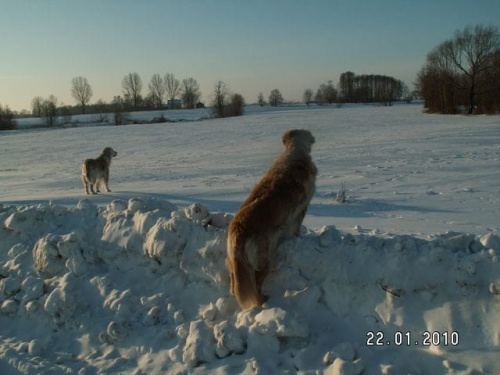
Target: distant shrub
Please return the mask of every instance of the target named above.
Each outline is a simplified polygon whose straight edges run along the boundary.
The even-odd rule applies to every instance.
[[[14,114],[7,105],[4,107],[0,106],[0,130],[12,130],[16,129],[17,125],[15,121],[13,120]]]
[[[229,103],[227,112],[229,117],[230,116],[241,116],[245,113],[244,112],[245,101],[242,95],[241,95],[237,93],[231,95],[230,103]]]
[[[343,204],[351,202],[351,198],[347,195],[347,190],[346,186],[345,181],[342,181],[340,186],[339,191],[336,198],[336,202],[339,203]]]
[[[216,118],[222,118],[226,117],[239,116],[243,115],[244,109],[245,101],[242,95],[235,93],[231,94],[229,89],[226,84],[222,81],[218,81],[214,87],[214,91],[213,96],[211,102],[212,106],[211,108],[212,116]]]
[[[156,116],[152,118],[152,119],[148,122],[152,124],[157,123],[162,123],[171,122],[171,120],[170,120],[164,116],[163,112],[160,116]]]
[[[122,125],[124,124],[126,120],[125,105],[125,101],[119,96],[115,96],[112,103],[113,115],[115,125]]]

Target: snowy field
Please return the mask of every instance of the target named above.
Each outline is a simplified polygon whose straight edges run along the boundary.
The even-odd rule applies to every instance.
[[[391,107],[358,106],[273,109],[269,111],[252,108],[244,117],[198,121],[206,116],[200,111],[176,118],[174,123],[90,127],[92,120],[80,119],[85,126],[60,129],[43,129],[0,132],[0,374],[242,374],[477,374],[500,374],[500,333],[500,116],[425,116],[420,105],[402,105]],[[273,256],[273,270],[263,286],[269,299],[262,309],[242,312],[228,292],[228,275],[225,265],[225,232],[231,217],[280,151],[280,138],[285,129],[308,128],[317,139],[311,155],[318,168],[317,187],[299,238],[285,240]],[[110,192],[86,197],[79,175],[82,160],[98,156],[106,145],[119,152],[111,165]],[[348,204],[334,201],[343,182],[347,188]]]

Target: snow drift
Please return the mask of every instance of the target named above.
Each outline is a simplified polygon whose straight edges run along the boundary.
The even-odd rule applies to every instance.
[[[228,274],[225,264],[225,235],[231,214],[212,213],[202,204],[194,204],[182,209],[163,199],[137,197],[127,200],[115,200],[105,206],[97,206],[86,199],[71,207],[48,204],[0,207],[0,372],[29,374],[180,373],[296,373],[355,374],[494,373],[500,371],[496,355],[490,348],[500,346],[500,271],[499,266],[500,238],[491,234],[483,236],[459,233],[448,233],[424,239],[406,235],[344,234],[331,225],[314,232],[302,226],[302,236],[284,241],[272,257],[273,269],[263,287],[270,300],[262,308],[242,312],[228,290]]]

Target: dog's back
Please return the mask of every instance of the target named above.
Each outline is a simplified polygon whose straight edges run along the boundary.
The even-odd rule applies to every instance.
[[[261,289],[263,281],[268,272],[269,264],[269,252],[274,250],[281,239],[286,236],[299,234],[300,226],[314,191],[315,178],[317,171],[309,155],[314,138],[308,131],[300,130],[293,130],[288,132],[283,136],[282,140],[285,151],[283,155],[275,161],[270,169],[244,202],[233,219],[229,228],[227,248],[228,254],[227,262],[231,275],[231,293],[235,295],[241,307],[245,309],[262,304],[262,296]]]

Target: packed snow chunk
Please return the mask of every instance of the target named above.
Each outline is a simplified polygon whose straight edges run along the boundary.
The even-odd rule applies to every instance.
[[[489,249],[492,249],[496,251],[500,251],[500,237],[495,235],[491,233],[488,233],[480,238],[480,243],[481,241],[482,245]]]
[[[7,315],[12,315],[16,314],[18,307],[18,303],[15,301],[11,299],[9,299],[4,301],[3,301],[0,308],[1,312]]]
[[[142,251],[142,247],[143,241],[141,235],[134,230],[134,222],[126,217],[122,214],[112,218],[106,222],[103,232],[102,239],[103,242],[114,244],[118,246],[118,248],[124,252],[130,252],[139,255]],[[121,251],[113,251],[113,254],[107,254],[106,259],[111,260],[110,256],[118,256]]]
[[[125,211],[127,208],[127,203],[122,200],[113,200],[112,202],[107,205],[106,209],[110,212],[116,212],[114,213]]]
[[[22,279],[16,276],[11,276],[0,279],[0,291],[3,295],[8,297],[17,294],[21,289],[22,283]]]
[[[75,292],[78,288],[78,282],[70,272],[61,279],[58,286],[50,293],[45,301],[44,310],[58,322],[62,322],[67,320],[73,316],[77,308],[77,304],[74,296]]]
[[[280,349],[280,342],[278,338],[274,336],[260,333],[256,331],[249,331],[247,337],[247,355],[257,356],[261,358],[273,354],[279,353]]]
[[[24,293],[22,300],[24,302],[35,300],[41,297],[44,293],[44,284],[42,279],[33,276],[29,276],[22,282],[22,289]]]
[[[226,357],[233,353],[239,354],[244,352],[245,348],[245,344],[240,332],[240,331],[226,321],[223,321],[218,324],[214,326],[214,336],[217,343],[216,349],[216,353],[217,357],[222,358]]]
[[[115,312],[115,316],[123,319],[127,319],[132,317],[135,313],[139,311],[141,306],[139,297],[134,294],[130,288],[121,292],[116,290],[112,290],[108,295],[104,303],[104,306],[109,307],[110,310]]]
[[[216,306],[218,310],[219,316],[223,318],[228,318],[234,314],[234,313],[238,308],[238,304],[235,298],[221,297],[216,301]]]
[[[24,213],[14,212],[6,219],[3,226],[5,228],[15,232],[20,232],[24,231],[23,224],[26,222],[27,218],[25,214]]]
[[[335,359],[339,358],[348,361],[353,361],[355,357],[355,353],[353,345],[350,343],[341,343],[336,345],[333,349],[325,354],[323,361],[326,365],[333,363]]]
[[[33,255],[36,271],[43,274],[48,277],[52,277],[59,274],[63,273],[65,269],[65,260],[59,252],[57,244],[60,240],[60,236],[49,234],[36,241],[33,251]]]
[[[306,288],[299,290],[286,290],[284,294],[284,298],[290,298],[297,307],[301,307],[306,310],[311,308],[313,306],[318,302],[322,295],[321,289],[317,286],[304,287]]]
[[[199,315],[200,315],[203,320],[208,321],[212,321],[214,320],[217,313],[217,309],[215,305],[216,304],[211,303],[210,304],[201,310]]]
[[[58,287],[52,291],[47,298],[44,305],[44,310],[59,321],[63,321],[71,317],[75,310],[75,301],[72,295],[62,288]]]
[[[32,356],[39,356],[41,355],[43,350],[43,346],[39,340],[34,339],[29,343],[28,348],[28,353]]]
[[[226,241],[222,236],[218,236],[216,232],[212,232],[206,231],[203,227],[194,225],[192,229],[192,234],[186,247],[183,252],[181,257],[180,268],[191,278],[201,279],[213,282],[220,286],[223,285],[225,288],[228,284],[229,276],[225,261],[226,249]]]
[[[261,334],[270,335],[278,337],[298,337],[305,338],[309,336],[309,329],[306,322],[291,316],[291,314],[280,308],[272,308],[263,310],[255,316],[255,323],[250,328],[250,330]]]
[[[475,234],[458,234],[456,235],[452,235],[447,239],[450,247],[453,252],[462,251],[470,252],[474,253],[482,249],[482,244],[476,240]]]
[[[183,212],[186,217],[190,220],[200,223],[205,227],[212,227],[222,229],[227,227],[232,219],[233,215],[226,213],[215,213],[213,214],[209,212],[208,208],[201,204],[195,203],[185,208]]]
[[[124,339],[129,335],[131,328],[129,322],[125,321],[121,321],[117,322],[113,321],[108,324],[106,334],[107,332],[108,337],[110,340],[110,342],[120,341]]]
[[[136,212],[132,218],[133,224],[133,229],[143,237],[145,237],[151,228],[157,223],[160,218],[168,218],[170,213],[167,216],[166,212],[158,209],[154,210],[145,212]]]
[[[184,209],[185,215],[187,218],[193,221],[197,221],[201,222],[202,220],[207,218],[209,215],[209,211],[205,206],[198,203],[196,203],[189,206]]]
[[[325,247],[331,246],[337,244],[341,243],[341,237],[340,232],[334,227],[336,226],[324,226],[319,230],[318,234],[318,238],[320,246]]]
[[[157,325],[160,321],[160,313],[161,311],[159,307],[156,306],[151,308],[150,309],[144,318],[144,325],[148,326]]]
[[[189,332],[183,351],[182,359],[185,364],[197,366],[203,363],[212,361],[215,357],[215,352],[214,337],[211,329],[207,326],[205,322],[200,320],[190,322]]]
[[[147,206],[147,202],[142,198],[138,197],[133,198],[129,199],[127,208],[130,213],[135,213],[136,211],[140,211],[145,210]]]
[[[364,369],[363,363],[361,359],[357,359],[356,361],[352,362],[344,360],[338,357],[324,372],[325,375],[358,375],[362,373]]]
[[[61,236],[49,234],[37,241],[33,250],[33,255],[36,271],[47,277],[52,277],[63,273],[68,269],[76,275],[81,275],[87,272],[88,265],[87,262],[96,263],[98,259],[94,249],[83,242],[80,234],[73,232],[67,235]]]
[[[163,219],[159,219],[157,223],[151,228],[147,234],[143,247],[144,253],[151,258],[156,260],[162,264],[176,264],[180,255],[185,247],[187,242],[187,235],[190,230],[186,230],[186,225],[180,216],[173,216],[170,220]]]
[[[211,214],[206,224],[209,226],[212,226],[216,228],[223,229],[227,227],[233,218],[233,215],[232,215],[228,213],[218,212],[220,213],[215,213]]]

